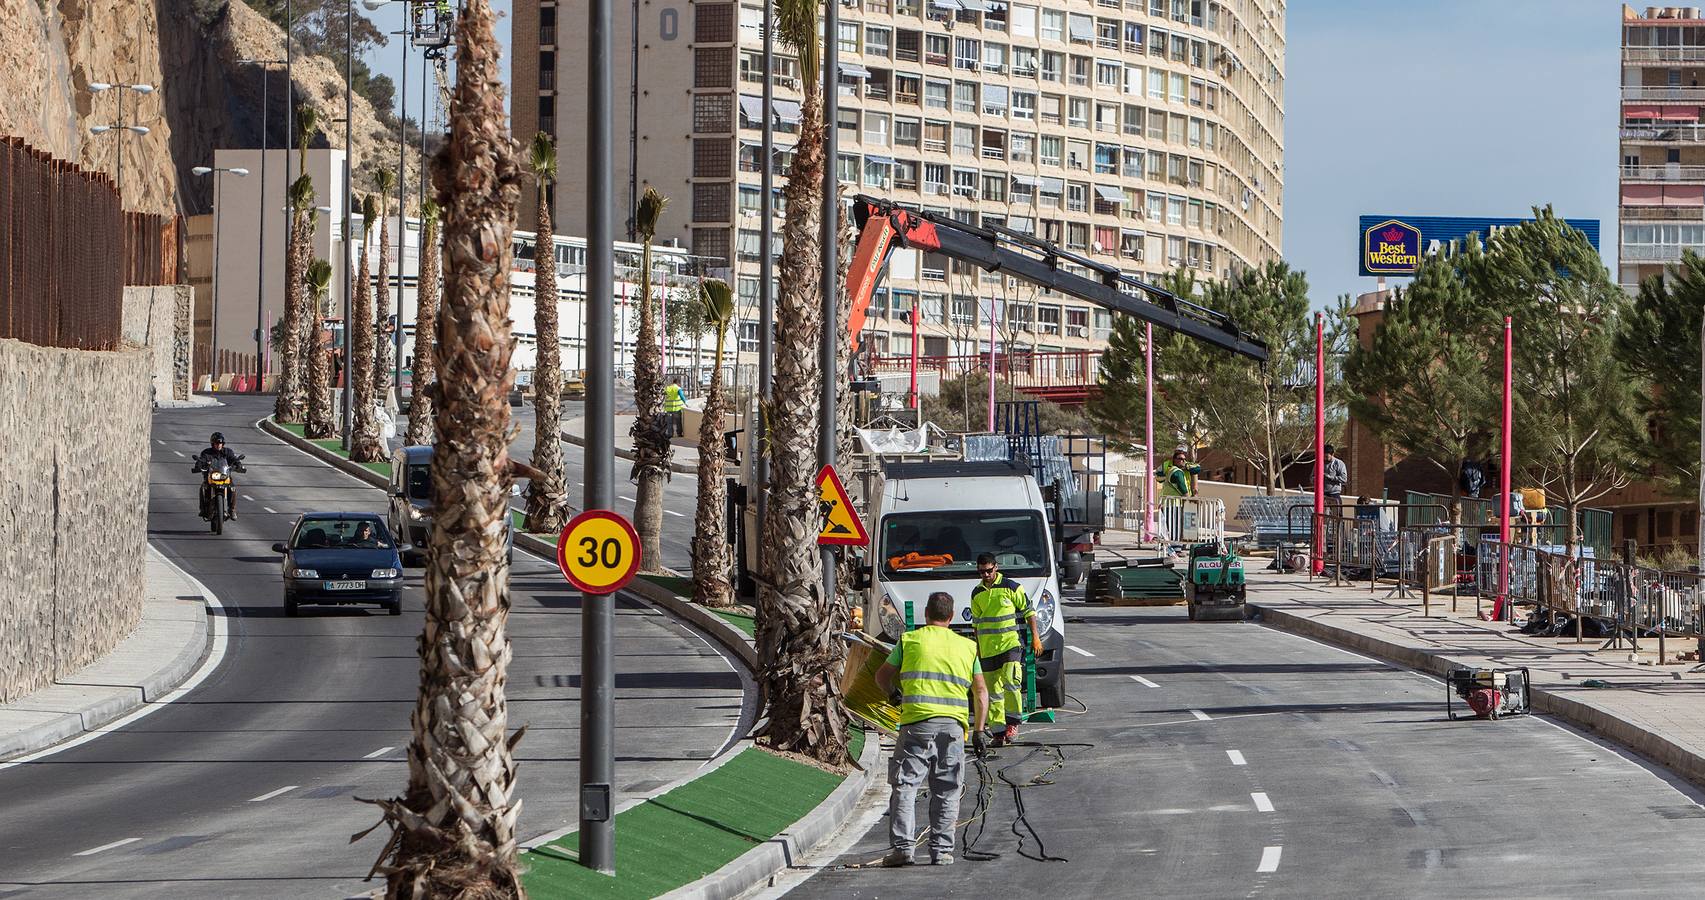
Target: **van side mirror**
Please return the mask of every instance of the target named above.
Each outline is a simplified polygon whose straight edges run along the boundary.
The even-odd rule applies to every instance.
[[[281,554],[287,553],[287,549],[283,543],[274,542],[272,545],[273,552]]]
[[[863,565],[856,568],[854,572],[852,587],[856,590],[867,590],[872,586],[873,568],[871,565]]]

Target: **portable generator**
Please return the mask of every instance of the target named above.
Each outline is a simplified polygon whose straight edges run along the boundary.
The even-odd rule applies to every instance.
[[[1222,541],[1196,545],[1190,548],[1188,572],[1185,584],[1188,617],[1192,620],[1242,620],[1245,616],[1246,588],[1242,558],[1234,548]]]
[[[1460,697],[1478,719],[1494,719],[1528,714],[1531,708],[1529,686],[1530,682],[1527,668],[1482,668],[1454,667],[1446,675],[1447,714],[1449,719],[1468,718],[1457,713],[1452,696]]]

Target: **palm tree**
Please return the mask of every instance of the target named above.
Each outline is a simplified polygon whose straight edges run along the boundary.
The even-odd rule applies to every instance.
[[[435,378],[436,357],[436,321],[438,300],[440,251],[438,245],[437,227],[440,210],[436,202],[428,197],[422,208],[422,219],[424,255],[420,261],[415,329],[413,381],[406,441],[411,447],[431,443],[433,410],[430,388]]]
[[[733,292],[724,280],[703,281],[700,300],[706,321],[716,329],[716,346],[699,436],[698,497],[695,531],[691,547],[696,601],[706,606],[725,607],[732,604],[732,588],[729,577],[730,557],[725,533],[726,489],[723,473],[723,424],[726,403],[722,390],[721,366],[724,354],[726,333],[734,317],[735,307]]]
[[[372,241],[364,239],[361,247],[359,267],[349,324],[353,329],[353,356],[349,374],[353,378],[351,460],[359,462],[374,462],[383,459],[384,453],[375,406],[376,401],[371,376],[375,347],[375,336],[369,264]],[[370,238],[377,213],[377,206],[371,194],[361,199],[364,222],[364,238]]]
[[[825,163],[820,80],[807,77],[800,130],[784,193],[786,210],[775,345],[773,401],[767,408],[771,472],[757,615],[758,678],[765,722],[756,736],[773,749],[799,752],[835,766],[846,762],[847,715],[838,687],[845,651],[838,635],[846,627],[847,611],[839,599],[824,595],[816,535],[819,518],[815,487],[820,378],[833,373],[821,373],[817,355],[823,321],[820,309],[820,205]],[[813,73],[819,69],[819,4],[812,0],[778,0],[777,34],[796,51],[801,71]]]
[[[388,209],[389,191],[395,184],[395,173],[391,170],[382,168],[377,171],[374,178],[378,201],[378,210],[380,231],[376,275],[374,326],[376,336],[373,367],[371,373],[374,403],[384,404],[388,402],[393,361],[391,342],[388,337],[389,333],[390,302],[388,255],[391,247],[388,231]]]
[[[288,204],[293,221],[291,237],[287,248],[283,335],[280,358],[281,375],[275,403],[275,418],[281,422],[298,423],[304,420],[307,405],[304,372],[307,327],[312,317],[308,313],[304,287],[307,267],[311,257],[312,216],[315,193],[311,177],[303,173],[291,186],[288,193]]]
[[[298,150],[298,172],[305,173],[307,168],[307,152],[313,137],[318,132],[319,112],[317,108],[306,104],[298,104],[295,108],[294,123],[296,132],[295,137]]]
[[[518,898],[524,895],[516,860],[516,820],[520,810],[512,748],[521,733],[509,735],[504,683],[511,650],[506,633],[509,575],[502,524],[508,513],[509,481],[506,465],[510,423],[507,399],[513,381],[507,280],[522,172],[516,149],[508,137],[501,69],[489,0],[467,0],[457,28],[457,88],[450,110],[450,134],[433,167],[434,185],[445,207],[446,282],[440,327],[437,442],[430,472],[435,496],[458,498],[438,511],[427,558],[425,628],[420,640],[421,670],[409,755],[409,779],[406,795],[378,802],[394,830],[380,861],[390,897]]]
[[[323,259],[315,258],[309,266],[306,275],[306,288],[310,301],[308,305],[312,323],[308,367],[308,410],[305,435],[310,438],[329,438],[337,432],[333,410],[331,376],[333,350],[321,343],[321,324],[325,313],[324,304],[329,291],[332,274],[331,264]]]
[[[560,433],[562,378],[554,240],[548,188],[556,173],[556,153],[552,136],[540,131],[529,145],[528,164],[535,181],[537,214],[535,249],[535,325],[537,356],[534,374],[535,442],[531,464],[540,474],[530,480],[527,501],[525,531],[554,535],[562,529],[567,496]]]
[[[663,485],[669,474],[669,462],[672,452],[673,424],[662,408],[662,356],[658,341],[658,315],[652,285],[652,245],[660,219],[668,201],[654,188],[648,187],[641,198],[636,218],[636,228],[643,242],[640,282],[640,299],[638,345],[635,357],[634,391],[637,414],[630,433],[634,440],[634,463],[631,476],[636,482],[635,523],[642,547],[642,558],[647,569],[655,571],[662,568],[661,542]]]

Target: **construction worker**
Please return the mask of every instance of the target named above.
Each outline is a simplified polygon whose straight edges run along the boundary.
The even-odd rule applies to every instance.
[[[685,396],[679,382],[679,376],[671,376],[670,382],[665,388],[663,394],[663,411],[671,417],[674,436],[683,436],[684,432],[683,423],[683,412],[685,405]]]
[[[1022,715],[1023,653],[1019,636],[1021,631],[1020,618],[1028,624],[1032,649],[1038,657],[1042,652],[1041,639],[1036,627],[1036,615],[1022,587],[1015,581],[1001,574],[993,554],[983,553],[976,558],[981,582],[972,591],[971,610],[982,671],[991,676],[989,720],[994,733],[994,746],[1004,746],[1015,740]]]
[[[949,629],[956,605],[950,593],[936,591],[928,597],[925,610],[926,625],[906,633],[874,676],[877,684],[886,694],[899,696],[899,734],[889,767],[890,799],[890,850],[881,862],[885,866],[910,866],[917,841],[914,825],[917,792],[928,779],[930,827],[929,845],[932,865],[952,865],[958,808],[964,780],[964,741],[971,724],[974,751],[980,755],[988,748],[985,728],[989,700],[983,677],[977,670],[977,645]]]
[[[1162,482],[1161,496],[1174,497],[1184,497],[1195,496],[1197,492],[1197,478],[1202,472],[1202,466],[1189,462],[1184,447],[1175,448],[1170,460],[1164,461],[1156,474]]]

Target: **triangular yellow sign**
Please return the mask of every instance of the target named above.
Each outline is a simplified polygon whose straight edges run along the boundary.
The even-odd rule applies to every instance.
[[[868,534],[842,483],[833,467],[825,464],[819,472],[816,480],[819,496],[819,508],[822,520],[817,542],[821,545],[843,545],[862,546],[869,543]]]

